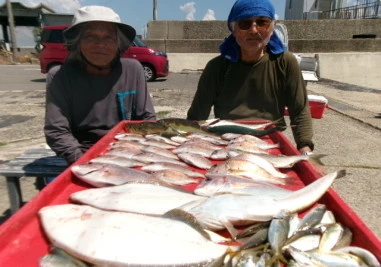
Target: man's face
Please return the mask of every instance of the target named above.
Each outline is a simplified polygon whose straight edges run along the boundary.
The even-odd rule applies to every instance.
[[[112,23],[104,22],[88,22],[82,35],[80,41],[80,48],[82,53],[88,61],[97,66],[108,66],[115,57],[118,50],[118,46],[116,30],[116,25]]]
[[[253,17],[235,22],[232,33],[240,47],[244,51],[249,52],[253,52],[258,51],[264,48],[267,44],[270,39],[273,32],[274,26],[274,22],[271,18],[265,17]]]

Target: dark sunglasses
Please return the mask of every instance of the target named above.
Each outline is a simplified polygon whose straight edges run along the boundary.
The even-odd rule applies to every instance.
[[[269,27],[272,21],[271,19],[267,18],[259,18],[254,20],[250,19],[246,19],[237,21],[237,26],[238,24],[239,29],[243,30],[247,30],[251,28],[253,24],[256,26],[257,30],[267,30]]]

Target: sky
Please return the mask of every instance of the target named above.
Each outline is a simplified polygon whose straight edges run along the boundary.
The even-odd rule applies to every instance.
[[[100,5],[112,8],[121,18],[122,22],[129,24],[135,28],[138,34],[145,36],[146,32],[146,26],[149,21],[153,19],[153,0],[13,0],[10,2],[19,2],[27,6],[34,7],[42,3],[54,10],[57,13],[61,13],[74,14],[79,7],[89,5]],[[157,20],[226,20],[230,10],[235,0],[157,0]],[[16,40],[18,46],[34,46],[33,37],[31,31],[22,27],[16,27]],[[285,4],[286,0],[271,0],[273,3],[280,20],[284,18]],[[4,4],[6,0],[0,0],[0,5]],[[0,30],[0,38],[2,38],[2,33]]]

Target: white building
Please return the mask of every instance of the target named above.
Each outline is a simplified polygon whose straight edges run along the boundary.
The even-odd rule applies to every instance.
[[[363,18],[381,18],[381,0],[286,0],[285,11],[285,20],[321,19],[326,19],[339,18],[343,19],[348,18],[348,19]]]

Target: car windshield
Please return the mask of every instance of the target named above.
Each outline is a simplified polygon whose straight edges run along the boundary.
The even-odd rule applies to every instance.
[[[134,41],[133,41],[135,45],[135,46],[142,47],[147,47],[140,38],[136,37],[135,37]]]
[[[63,30],[61,29],[54,29],[52,30],[46,30],[42,31],[40,42],[61,43],[65,42],[64,41],[63,34]]]

